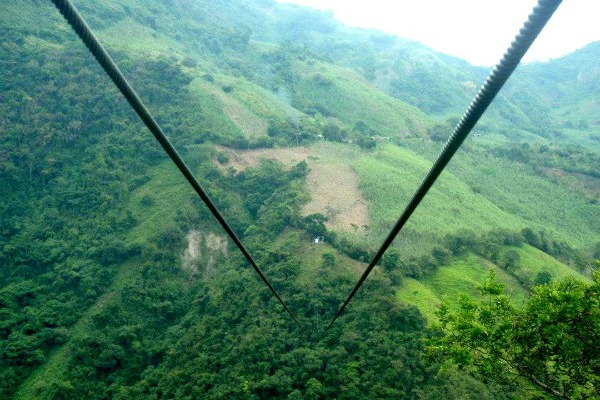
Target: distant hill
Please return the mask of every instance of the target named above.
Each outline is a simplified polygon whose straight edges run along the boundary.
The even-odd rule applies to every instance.
[[[517,105],[526,110],[531,98],[536,98],[540,108],[544,113],[537,124],[549,126],[550,136],[560,140],[569,139],[575,142],[590,145],[597,144],[589,148],[597,150],[600,137],[600,122],[597,111],[600,105],[597,98],[600,94],[600,68],[597,61],[600,53],[600,41],[589,45],[567,56],[544,63],[534,63],[523,66],[515,80],[507,87],[507,96],[513,96]]]
[[[0,398],[40,399],[75,398],[347,399],[540,398],[526,386],[501,386],[480,382],[468,373],[425,363],[423,339],[437,333],[430,327],[441,299],[477,294],[476,286],[493,269],[516,304],[524,300],[534,285],[569,277],[588,279],[595,258],[600,258],[599,43],[592,44],[558,60],[520,66],[490,109],[328,337],[320,334],[383,240],[488,72],[410,41],[375,31],[345,27],[329,13],[268,0],[127,0],[75,1],[78,7],[239,236],[303,325],[301,330],[291,323],[250,268],[49,1],[21,0],[0,3]]]

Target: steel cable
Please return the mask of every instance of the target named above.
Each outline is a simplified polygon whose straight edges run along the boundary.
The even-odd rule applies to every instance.
[[[212,201],[150,113],[137,94],[126,79],[118,67],[96,37],[72,3],[68,0],[51,0],[83,42],[147,127],[211,212],[269,289],[297,325],[302,328],[298,321],[266,277]]]
[[[517,66],[524,55],[563,0],[540,0],[500,61],[488,76],[475,97],[460,120],[424,179],[406,207],[396,224],[375,255],[351,292],[330,323],[324,331],[323,336],[327,333],[342,313],[396,237],[458,149]]]

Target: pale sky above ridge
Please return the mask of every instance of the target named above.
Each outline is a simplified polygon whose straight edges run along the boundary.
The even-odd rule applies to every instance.
[[[296,3],[315,8],[333,11],[337,19],[349,26],[379,29],[398,36],[418,41],[438,51],[462,58],[476,65],[490,66],[496,64],[538,1],[531,0],[367,0],[276,0],[281,2]],[[524,58],[525,62],[542,61],[563,56],[592,42],[600,40],[600,0],[564,0],[547,26]]]

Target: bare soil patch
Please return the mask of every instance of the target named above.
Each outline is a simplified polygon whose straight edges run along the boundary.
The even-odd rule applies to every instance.
[[[311,201],[303,207],[303,214],[307,215],[319,212],[329,218],[326,226],[334,230],[349,232],[357,230],[363,230],[370,222],[367,204],[359,189],[358,178],[355,172],[347,165],[332,165],[315,163],[311,166],[311,170],[306,181],[307,187],[311,195]]]
[[[311,196],[311,201],[304,206],[302,211],[304,215],[320,213],[328,217],[327,227],[336,231],[351,232],[364,229],[370,222],[367,203],[359,188],[358,177],[347,160],[339,159],[331,159],[326,155],[320,153],[319,149],[303,147],[248,150],[236,150],[218,146],[219,151],[227,155],[229,162],[219,167],[226,168],[232,167],[239,173],[247,168],[257,166],[262,158],[274,159],[290,167],[302,161],[306,161],[310,169],[306,182],[307,188]]]
[[[182,257],[182,264],[183,268],[191,274],[194,274],[198,272],[198,269],[196,264],[201,254],[200,250],[201,234],[198,230],[191,230],[186,237],[188,242],[188,246],[185,250]]]
[[[200,265],[202,268],[203,278],[206,279],[212,276],[216,273],[216,269],[217,259],[220,255],[228,257],[228,242],[226,237],[212,233],[204,234],[197,230],[191,230],[187,235],[188,246],[185,250],[182,256],[182,267],[190,276],[194,276],[199,273]],[[202,248],[206,249],[206,257],[202,258]]]
[[[318,151],[304,147],[286,148],[266,149],[244,150],[236,150],[217,145],[217,149],[222,153],[226,154],[229,159],[228,163],[221,166],[225,168],[233,167],[238,173],[250,167],[255,167],[259,165],[261,159],[273,159],[278,161],[287,166],[292,166],[302,161],[306,161],[310,165],[312,160],[318,158]]]

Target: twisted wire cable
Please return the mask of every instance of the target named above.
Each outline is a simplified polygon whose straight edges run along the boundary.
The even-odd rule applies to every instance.
[[[60,12],[120,91],[183,175],[198,195],[262,280],[297,325],[302,328],[299,322],[276,291],[232,229],[227,223],[222,215],[169,140],[118,67],[96,37],[70,0],[51,0]]]
[[[540,0],[500,61],[491,72],[483,84],[460,120],[435,161],[388,236],[369,264],[357,283],[324,332],[323,336],[327,333],[345,309],[380,259],[402,229],[422,200],[483,114],[517,66],[522,58],[563,0]]]

